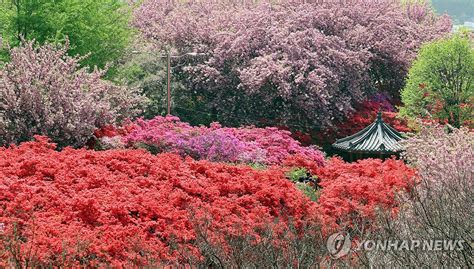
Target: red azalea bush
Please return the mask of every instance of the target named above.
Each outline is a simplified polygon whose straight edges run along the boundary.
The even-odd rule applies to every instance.
[[[328,225],[344,227],[346,225],[350,227],[372,221],[375,217],[376,209],[392,210],[397,207],[395,196],[398,191],[408,190],[412,185],[416,176],[416,171],[406,165],[401,160],[389,159],[384,161],[379,159],[366,159],[351,163],[347,163],[338,158],[333,158],[328,160],[325,166],[312,171],[321,179],[319,184],[323,187],[318,202],[318,206]]]
[[[345,162],[341,159],[336,157],[326,160],[324,166],[318,165],[297,154],[283,161],[283,167],[287,173],[297,168],[304,168],[311,176],[317,176],[318,190],[316,190],[319,197],[317,201],[319,213],[325,226],[326,231],[337,229],[359,229],[361,224],[366,228],[371,227],[376,217],[377,209],[394,213],[398,210],[398,204],[395,196],[400,192],[410,191],[418,176],[416,170],[407,166],[402,160],[390,159],[385,160],[377,159],[365,159],[351,163]]]
[[[4,228],[0,234],[0,266],[29,266],[33,267],[54,266],[126,266],[157,265],[182,261],[187,257],[202,258],[195,227],[200,227],[200,233],[205,233],[208,244],[217,244],[226,249],[223,242],[243,234],[257,242],[260,238],[259,231],[270,227],[276,240],[281,231],[289,231],[288,224],[291,219],[296,238],[301,234],[301,228],[316,223],[315,204],[311,203],[285,178],[282,170],[275,168],[259,171],[243,166],[236,166],[185,159],[173,154],[152,155],[142,150],[119,150],[97,151],[67,148],[57,152],[54,144],[48,142],[47,138],[36,136],[36,142],[28,142],[8,148],[0,148],[0,222]],[[286,243],[277,240],[273,245],[284,248]]]
[[[167,152],[177,153],[186,156],[190,156],[196,159],[204,159],[214,161],[230,162],[259,163],[269,165],[280,164],[292,156],[297,155],[303,156],[308,160],[319,165],[323,165],[323,156],[322,152],[312,147],[304,147],[299,142],[292,138],[290,132],[269,127],[265,128],[246,127],[236,128],[223,127],[217,123],[213,123],[210,127],[200,126],[192,126],[172,116],[164,117],[159,116],[149,120],[139,120],[120,129],[104,129],[96,132],[103,147],[107,148],[134,147],[144,147],[156,153]]]
[[[132,122],[127,120],[127,121],[123,123],[120,127],[117,127],[113,125],[107,125],[95,130],[94,133],[94,137],[99,138],[105,137],[124,136],[134,130],[135,126]]]

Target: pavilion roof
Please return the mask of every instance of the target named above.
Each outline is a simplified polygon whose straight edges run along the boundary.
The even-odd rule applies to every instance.
[[[332,146],[337,149],[349,152],[373,154],[386,154],[397,153],[403,151],[403,148],[399,142],[405,138],[401,134],[383,121],[381,112],[379,112],[375,121],[364,129],[350,136],[337,140]]]

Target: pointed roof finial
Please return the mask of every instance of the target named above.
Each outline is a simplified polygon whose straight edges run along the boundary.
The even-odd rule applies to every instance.
[[[377,114],[377,121],[382,121],[382,112],[380,109]]]

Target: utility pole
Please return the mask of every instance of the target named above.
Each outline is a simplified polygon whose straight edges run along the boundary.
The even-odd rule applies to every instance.
[[[171,87],[170,83],[171,71],[171,55],[169,49],[167,52],[167,114],[168,116],[171,115]]]
[[[159,55],[152,53],[149,54],[157,56],[161,58],[166,58],[167,62],[167,68],[166,66],[167,74],[167,116],[171,115],[171,58],[180,58],[186,56],[194,56],[192,57],[207,55],[204,53],[190,52],[179,55],[171,55],[171,51],[172,50],[168,49],[166,51],[166,55]],[[142,52],[138,51],[132,51],[133,54],[139,54]]]

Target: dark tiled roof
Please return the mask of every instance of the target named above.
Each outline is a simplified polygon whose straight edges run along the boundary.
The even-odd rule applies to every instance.
[[[383,122],[381,113],[379,112],[375,121],[367,127],[353,135],[337,140],[332,146],[337,149],[350,152],[365,153],[378,153],[385,154],[396,153],[404,150],[399,141],[405,138],[400,133],[387,124]]]

